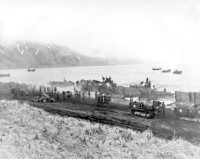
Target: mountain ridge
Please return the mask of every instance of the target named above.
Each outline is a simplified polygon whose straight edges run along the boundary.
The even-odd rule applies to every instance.
[[[29,42],[23,42],[19,41],[9,45],[4,45],[1,41],[0,46],[0,68],[24,68],[35,67],[33,68],[42,67],[54,67],[75,66],[79,66],[108,65],[110,64],[108,60],[99,58],[91,57],[79,54],[68,48],[64,46],[61,46],[53,44],[41,44]]]
[[[124,62],[120,60],[113,58],[107,58],[93,57],[84,55],[77,53],[74,51],[65,46],[54,44],[41,44],[32,42],[20,41],[15,42],[9,45],[5,45],[4,43],[0,41],[0,67],[1,69],[10,68],[33,68],[54,67],[60,67],[81,66],[101,66],[110,65],[125,64],[129,64],[133,62],[130,59],[130,63]],[[134,64],[139,62],[137,60],[133,60]]]

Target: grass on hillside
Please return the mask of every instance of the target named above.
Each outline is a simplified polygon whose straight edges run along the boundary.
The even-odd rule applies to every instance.
[[[25,103],[20,103],[17,101],[12,101],[0,100],[0,121],[1,125],[0,130],[0,158],[7,159],[30,159],[28,158],[45,159],[77,158],[94,159],[107,158],[122,159],[126,158],[139,159],[196,159],[200,158],[200,145],[194,145],[186,141],[180,139],[176,140],[168,141],[154,137],[150,131],[146,131],[142,133],[135,132],[129,129],[125,129],[117,127],[112,127],[69,117],[64,117],[52,115],[40,109],[32,107]]]

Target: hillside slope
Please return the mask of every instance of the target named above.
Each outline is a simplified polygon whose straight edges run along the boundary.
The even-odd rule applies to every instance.
[[[40,44],[29,42],[17,42],[13,44],[8,46],[4,45],[1,41],[0,46],[0,68],[14,68],[45,67],[49,67],[70,66],[87,66],[102,65],[106,65],[110,64],[109,60],[98,58],[91,57],[78,54],[66,47],[52,44]]]
[[[60,159],[67,158],[108,159],[112,158],[117,159],[148,159],[199,159],[200,153],[200,149],[199,145],[195,145],[181,139],[168,141],[154,137],[151,131],[146,131],[142,133],[137,132],[127,129],[95,123],[91,123],[87,121],[69,117],[67,116],[62,117],[58,115],[53,115],[46,112],[44,110],[32,107],[26,103],[22,103],[17,101],[12,101],[0,100],[0,114],[1,118],[0,123],[1,124],[0,131],[1,136],[0,141],[1,141],[0,148],[0,158],[5,159],[31,159],[35,158],[40,159]],[[72,107],[77,105],[71,105]]]

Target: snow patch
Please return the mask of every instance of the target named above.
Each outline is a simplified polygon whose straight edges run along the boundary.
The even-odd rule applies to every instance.
[[[75,56],[79,59],[80,61],[80,57],[79,56]]]
[[[61,46],[62,49],[66,51],[67,49]],[[68,55],[70,54],[66,52],[66,55]]]
[[[28,49],[28,47],[26,46],[27,51]]]
[[[23,54],[24,52],[24,50],[21,51],[19,47],[19,44],[17,44],[17,47],[20,53]]]
[[[62,47],[60,47],[64,50],[66,50],[66,48]]]
[[[48,45],[45,45],[50,49],[52,48]]]
[[[1,45],[4,46],[5,46],[3,42],[0,41]]]
[[[38,48],[37,51],[36,50],[35,54],[36,56],[38,52]]]
[[[23,43],[25,44],[25,40]]]
[[[56,47],[52,44],[50,45],[57,49],[59,50],[60,49]]]

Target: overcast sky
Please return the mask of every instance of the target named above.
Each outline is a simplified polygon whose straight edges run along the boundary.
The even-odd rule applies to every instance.
[[[79,53],[96,56],[114,56],[120,58],[130,58],[150,60],[153,59],[161,62],[170,63],[199,63],[200,59],[200,0],[0,0],[0,40],[6,43],[15,40],[27,40],[37,42],[61,44],[66,46]]]

